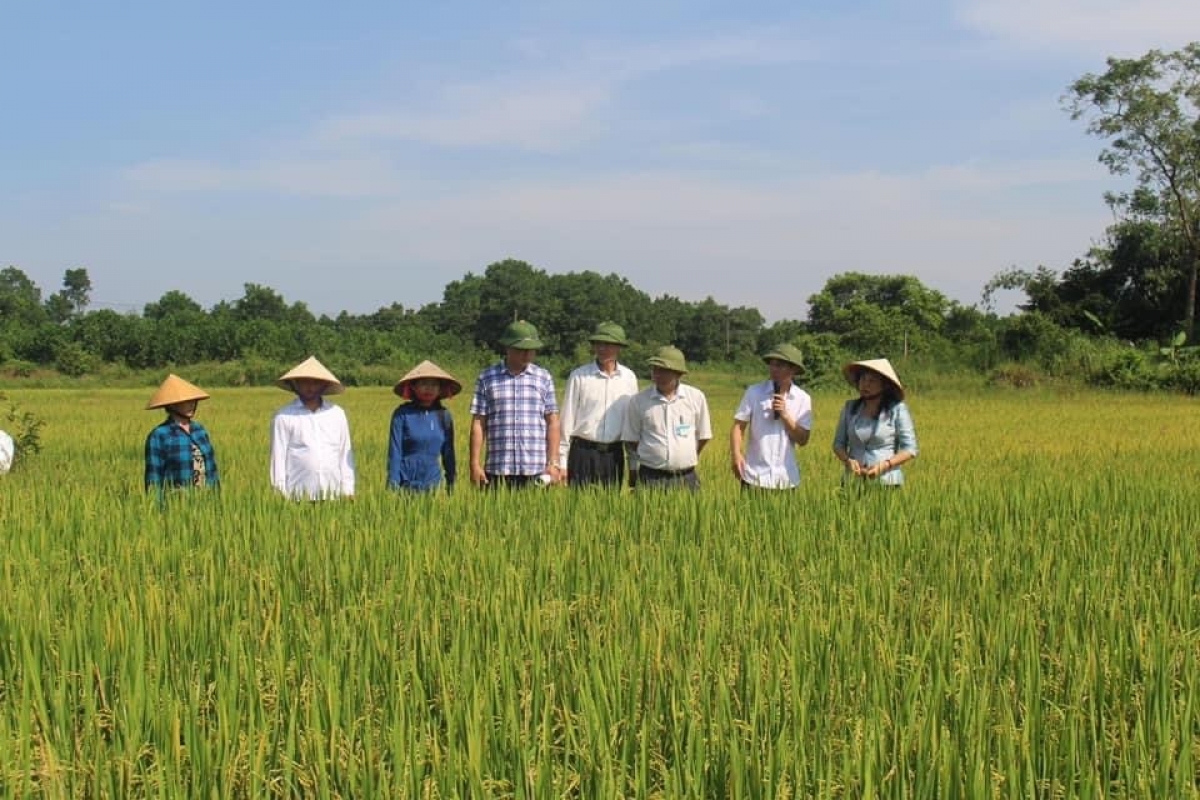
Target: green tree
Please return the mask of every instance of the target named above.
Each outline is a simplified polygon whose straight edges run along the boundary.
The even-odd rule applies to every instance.
[[[156,320],[176,315],[202,314],[203,310],[200,304],[184,293],[178,290],[171,290],[162,295],[159,300],[145,305],[142,315],[147,319]]]
[[[828,280],[820,293],[810,297],[809,327],[816,332],[850,333],[856,326],[855,313],[868,306],[883,310],[900,328],[900,333],[917,330],[936,333],[940,331],[951,302],[940,292],[925,287],[916,277],[901,275],[874,275],[852,272],[836,275]]]
[[[22,325],[36,325],[47,319],[42,303],[41,289],[27,276],[25,272],[14,266],[10,266],[0,271],[0,321],[18,323]]]
[[[82,314],[89,303],[92,285],[86,269],[66,269],[63,280],[63,289],[47,298],[46,303],[47,313],[53,321],[62,324]]]
[[[1163,225],[1181,238],[1186,248],[1183,324],[1189,338],[1193,337],[1198,274],[1200,270],[1200,42],[1194,42],[1174,52],[1151,51],[1136,59],[1109,58],[1104,74],[1085,74],[1073,83],[1063,101],[1073,120],[1086,119],[1088,132],[1108,141],[1098,159],[1115,175],[1133,175],[1138,187],[1132,192],[1109,195],[1110,203],[1119,213],[1139,204],[1138,192],[1157,197]]]
[[[263,320],[279,322],[289,318],[289,309],[285,300],[279,293],[269,287],[251,283],[245,283],[243,296],[234,303],[232,309],[233,316],[240,321]]]
[[[475,337],[482,305],[485,282],[482,276],[468,272],[461,280],[452,281],[444,287],[442,302],[433,308],[423,309],[421,313],[431,318],[437,332],[451,335],[465,342],[478,343]]]
[[[610,320],[624,326],[628,337],[640,338],[650,303],[649,297],[636,289],[626,279],[614,274],[603,276],[590,270],[578,273],[568,273],[550,276],[548,281],[549,289],[557,299],[558,317],[547,321],[548,331],[560,344],[559,351],[566,356],[574,355],[577,348],[586,344],[587,337],[599,322]]]
[[[74,340],[88,353],[106,363],[122,361],[136,366],[142,341],[150,323],[132,314],[121,314],[110,309],[101,309],[82,315],[71,323],[71,332]]]
[[[474,340],[494,350],[499,350],[499,339],[507,325],[516,319],[524,319],[534,324],[550,352],[556,352],[559,344],[551,323],[559,318],[561,303],[551,290],[547,274],[523,261],[509,259],[489,265],[485,271],[480,297],[479,312],[474,333]]]
[[[782,320],[762,329],[758,336],[756,351],[760,355],[776,345],[783,343],[790,343],[795,344],[801,336],[807,332],[808,327],[805,322],[796,320]]]

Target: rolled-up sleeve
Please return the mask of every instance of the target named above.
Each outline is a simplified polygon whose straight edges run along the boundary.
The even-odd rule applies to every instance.
[[[911,414],[905,403],[899,403],[894,410],[895,440],[896,452],[906,451],[914,457],[918,455],[918,443]]]

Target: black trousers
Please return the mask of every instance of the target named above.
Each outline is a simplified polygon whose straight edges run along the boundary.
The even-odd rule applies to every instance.
[[[487,473],[488,483],[483,487],[488,489],[509,488],[515,489],[530,486],[538,486],[536,479],[540,476],[532,475],[500,475],[491,473]]]
[[[567,469],[570,487],[582,487],[594,485],[619,488],[623,481],[625,469],[625,458],[623,442],[618,441],[610,444],[598,443],[572,436],[568,454]]]
[[[639,470],[638,488],[655,489],[675,489],[682,488],[694,492],[698,491],[700,487],[700,481],[694,468],[675,472],[659,470],[643,466]]]

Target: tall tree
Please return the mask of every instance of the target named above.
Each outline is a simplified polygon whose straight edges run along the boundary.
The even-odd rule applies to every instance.
[[[546,350],[554,353],[558,345],[557,336],[551,325],[560,315],[560,302],[552,292],[547,274],[523,261],[507,259],[490,265],[484,272],[479,315],[476,321],[475,341],[495,350],[500,350],[499,339],[507,325],[517,319],[524,319],[534,324],[547,345]]]
[[[1182,238],[1187,247],[1187,285],[1184,301],[1184,330],[1193,338],[1198,275],[1200,271],[1200,42],[1193,42],[1174,52],[1150,51],[1140,58],[1128,59],[1109,58],[1103,74],[1086,74],[1073,83],[1063,101],[1073,120],[1086,119],[1088,132],[1108,141],[1098,158],[1114,175],[1133,174],[1138,184],[1134,192],[1113,194],[1107,199],[1120,212],[1136,203],[1136,191],[1151,192],[1160,199],[1164,226]]]
[[[0,322],[18,321],[25,325],[35,325],[45,319],[41,290],[28,276],[24,271],[14,266],[10,266],[0,271]]]

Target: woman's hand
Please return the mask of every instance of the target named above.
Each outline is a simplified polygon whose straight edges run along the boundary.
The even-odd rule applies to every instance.
[[[864,477],[864,470],[861,464],[856,459],[850,458],[846,461],[846,466],[853,475],[860,477]]]
[[[892,463],[890,459],[875,464],[863,471],[863,477],[870,479],[878,478],[887,472],[892,468]]]

